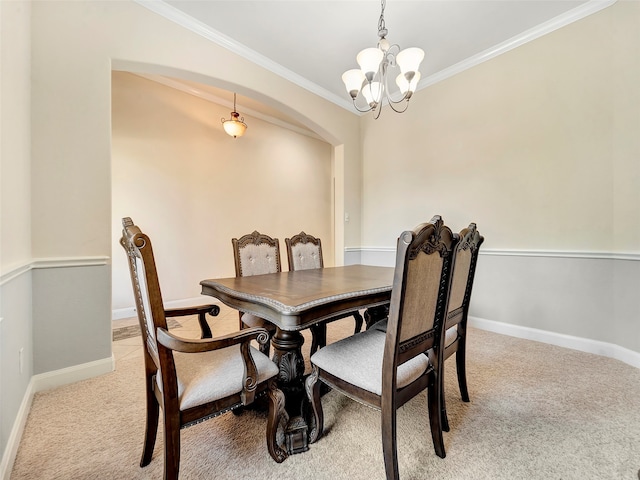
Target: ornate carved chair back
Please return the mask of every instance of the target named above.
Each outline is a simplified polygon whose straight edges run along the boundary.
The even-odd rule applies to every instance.
[[[281,266],[279,240],[260,233],[257,230],[238,239],[233,238],[232,242],[234,253],[236,276],[241,277],[280,272]]]
[[[285,239],[289,268],[290,271],[320,268],[324,268],[321,240],[302,231],[301,233]]]
[[[242,277],[265,274],[281,272],[281,260],[279,244],[279,240],[255,231],[238,238],[233,238],[232,243],[234,255],[236,277]],[[242,329],[246,326],[253,327],[260,327],[268,329],[272,337],[275,332],[275,326],[267,321],[256,316],[248,313],[239,312],[239,328]],[[270,345],[267,343],[261,347],[261,351],[268,355],[270,350]]]
[[[149,237],[140,230],[128,216],[122,220],[123,226],[123,235],[120,242],[127,254],[129,269],[135,298],[137,314],[142,334],[146,360],[145,364],[148,374],[155,374],[160,367],[156,334],[156,329],[159,327],[167,329],[167,325],[152,246]]]
[[[303,231],[289,238],[285,238],[288,263],[290,271],[304,270],[309,269],[324,268],[321,239],[307,234]],[[344,313],[311,328],[312,334],[312,342],[310,353],[312,354],[326,345],[326,331],[328,323],[353,315],[355,321],[354,334],[361,330],[363,323],[363,319],[358,309],[352,312]]]
[[[312,371],[306,382],[307,393],[312,405],[315,425],[310,432],[310,441],[314,443],[322,434],[324,421],[320,393],[320,381],[360,402],[381,410],[383,455],[388,479],[399,479],[396,430],[396,410],[424,390],[428,388],[428,405],[431,433],[436,455],[445,457],[440,408],[443,354],[443,336],[455,251],[459,237],[445,226],[440,216],[434,216],[430,221],[402,234],[398,239],[394,277],[387,326],[380,329],[375,326],[365,331],[326,346],[311,357]]]
[[[466,345],[467,325],[469,308],[479,250],[485,238],[478,232],[475,222],[471,224],[460,232],[460,240],[457,246],[448,310],[445,329],[444,350],[444,360],[456,353],[456,361],[458,382],[462,400],[468,403],[469,397],[466,379]],[[445,431],[449,430],[444,394],[443,390],[442,395],[442,417],[443,427]]]

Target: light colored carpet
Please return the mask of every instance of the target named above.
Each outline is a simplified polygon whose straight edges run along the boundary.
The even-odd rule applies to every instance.
[[[446,459],[435,456],[429,432],[425,394],[420,395],[398,411],[399,470],[403,480],[416,479],[637,479],[640,466],[640,371],[616,360],[473,329],[469,330],[468,375],[471,403],[461,403],[455,379],[455,361],[447,361],[446,386],[451,432],[445,433]],[[114,373],[36,394],[10,479],[161,479],[163,469],[162,434],[158,438],[152,463],[143,469],[139,465],[144,428],[143,357],[133,356],[120,360]],[[372,480],[384,478],[380,431],[379,413],[331,391],[324,397],[326,434],[305,453],[289,457],[283,464],[275,464],[267,453],[265,437],[266,413],[246,410],[241,416],[226,414],[182,431],[181,479],[257,479]],[[329,325],[330,341],[347,334],[354,324],[346,319]],[[237,315],[228,317],[237,325]]]
[[[112,328],[112,340],[115,342],[131,338],[137,337],[141,335],[141,331],[138,322],[134,323],[136,324],[119,327]],[[177,321],[172,318],[167,318],[167,325],[169,329],[178,328],[182,325]]]

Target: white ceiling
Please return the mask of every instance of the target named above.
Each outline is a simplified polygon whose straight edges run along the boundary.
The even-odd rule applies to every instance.
[[[317,94],[345,108],[354,111],[341,79],[343,71],[357,67],[355,56],[363,48],[376,46],[381,4],[375,0],[338,1],[302,0],[293,1],[243,0],[220,1],[216,0],[135,0],[141,5],[194,31]],[[385,20],[389,41],[403,47],[418,46],[426,52],[421,67],[422,78],[419,89],[586,16],[612,4],[613,0],[388,0],[385,9]]]

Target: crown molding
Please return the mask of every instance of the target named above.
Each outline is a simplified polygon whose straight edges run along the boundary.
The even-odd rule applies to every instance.
[[[486,50],[423,79],[418,83],[417,91],[451,77],[473,67],[534,40],[570,24],[609,7],[619,0],[592,0],[586,3],[537,26],[530,29]]]
[[[193,32],[299,86],[357,115],[361,116],[365,114],[354,110],[352,102],[325,89],[216,30],[186,14],[161,0],[133,0],[139,5]],[[586,3],[522,33],[506,41],[436,73],[424,78],[419,82],[417,90],[421,90],[489,60],[549,33],[595,13],[616,3],[619,0],[592,0]]]
[[[163,17],[205,38],[263,68],[343,108],[351,110],[352,106],[350,101],[329,91],[253,50],[168,4],[161,0],[134,0],[134,2]]]

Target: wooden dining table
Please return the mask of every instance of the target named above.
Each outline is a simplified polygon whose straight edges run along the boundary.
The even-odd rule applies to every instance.
[[[290,417],[285,433],[288,454],[298,453],[308,449],[308,426],[306,422],[307,402],[304,386],[304,374],[305,364],[301,349],[304,341],[301,331],[351,311],[366,309],[364,317],[368,326],[387,316],[395,268],[363,265],[345,266],[283,272],[260,275],[202,280],[202,294],[214,297],[231,307],[245,313],[250,313],[271,322],[277,328],[272,340],[274,362],[278,364],[280,372],[278,379],[279,387],[285,394],[287,411]]]

